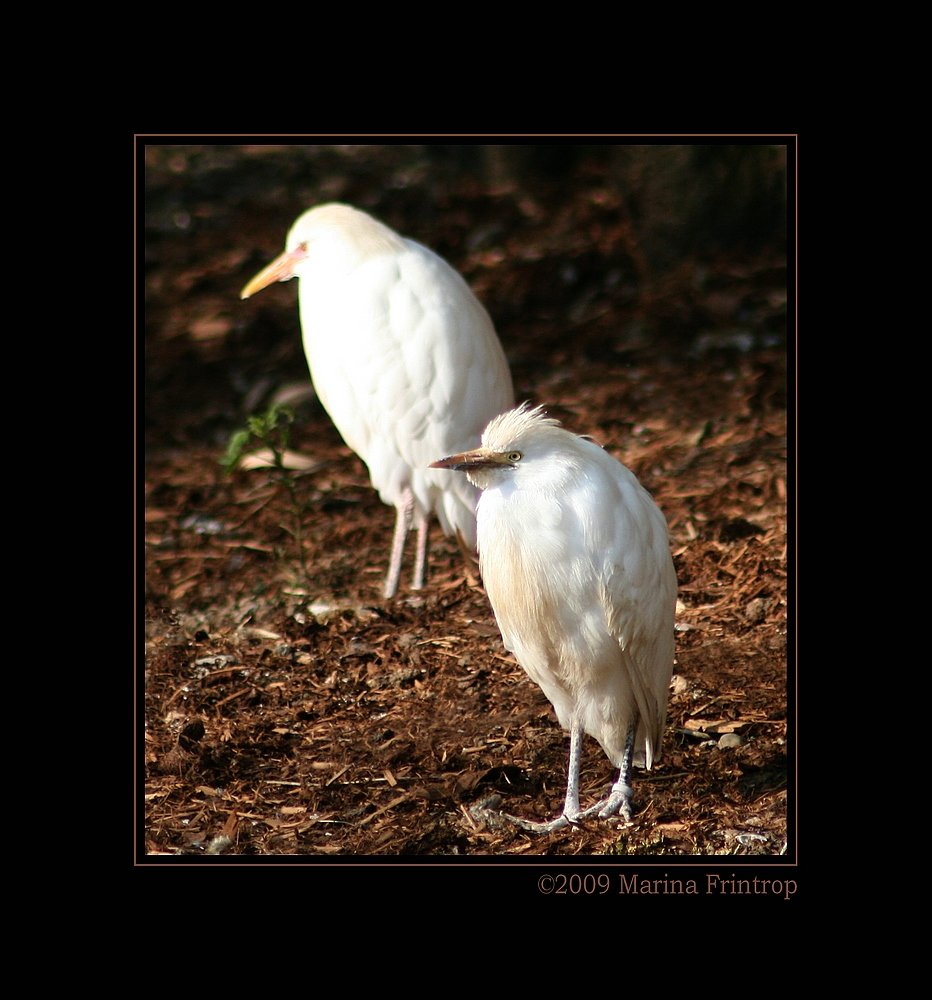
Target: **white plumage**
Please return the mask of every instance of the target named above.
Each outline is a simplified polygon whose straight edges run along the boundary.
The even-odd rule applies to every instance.
[[[550,824],[521,824],[548,831],[593,814],[631,816],[629,774],[632,762],[650,768],[661,749],[673,663],[676,583],[665,518],[633,473],[597,445],[562,428],[557,421],[525,405],[494,418],[483,433],[481,448],[433,462],[433,467],[462,470],[482,492],[478,507],[478,544],[483,582],[506,646],[553,704],[560,724],[572,734],[564,815]],[[578,794],[579,753],[583,731],[594,737],[621,774],[608,799],[581,813]]]
[[[400,235],[365,213],[343,204],[326,204],[309,210],[296,221],[287,237],[285,252],[246,285],[240,296],[246,298],[275,281],[298,277],[302,335],[311,376],[317,395],[348,446],[367,464],[372,484],[384,503],[397,508],[396,525],[384,594],[390,598],[397,590],[405,535],[412,524],[419,528],[413,587],[423,586],[429,515],[435,513],[446,535],[456,535],[464,547],[476,551],[476,489],[462,479],[433,471],[427,466],[435,456],[474,446],[489,419],[515,405],[508,363],[488,314],[459,274],[431,250]]]

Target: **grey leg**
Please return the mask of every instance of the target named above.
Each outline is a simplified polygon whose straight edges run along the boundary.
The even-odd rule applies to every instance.
[[[581,726],[578,722],[574,722],[571,732],[570,750],[568,767],[567,786],[563,815],[570,821],[574,821],[580,815],[579,796],[579,777],[581,748],[583,732]]]
[[[571,732],[570,748],[567,779],[567,786],[563,814],[551,822],[538,822],[527,820],[505,813],[500,813],[503,818],[530,832],[547,833],[563,829],[575,823],[587,814],[580,812],[579,801],[579,774],[583,731],[579,722],[574,722]]]
[[[637,724],[636,719],[630,726],[626,735],[625,747],[618,780],[613,786],[609,798],[598,812],[599,818],[607,818],[614,815],[619,814],[627,821],[631,821],[632,815],[631,801],[633,794],[633,790],[629,783]]]
[[[626,735],[624,752],[618,779],[613,786],[608,798],[581,812],[579,806],[579,772],[582,736],[582,729],[578,724],[574,724],[571,734],[570,757],[568,769],[567,790],[563,815],[550,822],[538,822],[526,820],[506,813],[499,813],[500,817],[530,832],[551,833],[597,816],[603,820],[619,814],[626,822],[632,819],[631,803],[633,791],[629,783],[637,725],[636,718],[630,725]]]

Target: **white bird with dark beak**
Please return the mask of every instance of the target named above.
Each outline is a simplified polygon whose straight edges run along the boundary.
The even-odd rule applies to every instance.
[[[417,590],[424,585],[429,517],[435,512],[445,534],[456,535],[463,548],[476,551],[475,511],[478,493],[469,483],[429,470],[428,463],[439,454],[474,446],[489,419],[515,405],[508,363],[489,316],[460,275],[430,249],[403,237],[363,212],[343,204],[326,204],[309,210],[297,220],[288,234],[285,252],[251,280],[240,293],[244,300],[275,281],[299,277],[299,305],[304,346],[315,391],[347,445],[367,464],[372,484],[384,503],[396,508],[396,522],[384,594],[387,599],[397,592],[406,533],[416,525],[418,538],[412,586]]]
[[[594,815],[631,817],[631,763],[650,768],[661,750],[674,657],[674,618],[677,585],[664,516],[633,473],[596,444],[566,430],[540,409],[525,405],[492,419],[482,435],[482,447],[433,462],[432,467],[461,470],[482,491],[477,511],[480,570],[505,646],[552,703],[561,726],[571,733],[567,786],[563,815],[550,823],[533,823],[508,816],[527,829],[546,833]],[[620,773],[607,798],[582,812],[579,802],[580,751],[583,732],[595,738]]]

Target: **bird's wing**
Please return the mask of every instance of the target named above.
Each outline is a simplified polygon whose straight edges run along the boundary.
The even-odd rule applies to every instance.
[[[422,408],[412,409],[402,424],[406,440],[414,442],[411,460],[416,462],[478,445],[484,425],[494,416],[513,405],[513,392],[508,364],[490,318],[461,276],[435,254],[408,240],[409,252],[396,257],[400,276],[392,290],[388,321],[399,343],[412,384],[427,391]]]
[[[317,289],[314,306],[308,305],[307,325],[311,327],[308,355],[321,400],[346,441],[368,465],[372,481],[386,503],[394,503],[407,486],[424,512],[435,511],[445,532],[458,531],[474,548],[476,492],[465,478],[427,467],[437,458],[478,445],[482,430],[491,418],[515,403],[508,365],[489,316],[460,276],[439,257],[421,245],[407,241],[404,252],[369,258],[352,274],[352,294],[338,294],[339,288]],[[324,344],[314,341],[313,327],[334,331]],[[302,327],[305,314],[302,295]]]
[[[463,477],[427,468],[436,458],[478,445],[482,429],[491,417],[514,404],[508,365],[489,317],[461,277],[433,252],[409,240],[403,250],[368,257],[348,274],[302,277],[301,310],[305,347],[317,393],[347,444],[367,463],[373,483],[385,503],[394,504],[408,487],[425,513],[435,510],[446,533],[457,529],[474,546],[476,490]]]
[[[653,500],[628,470],[619,465],[615,477],[617,514],[610,537],[606,539],[600,596],[607,628],[620,647],[623,667],[627,672],[641,718],[640,743],[648,767],[661,746],[674,652],[674,634],[673,630],[676,584],[665,519]]]
[[[427,468],[436,458],[479,446],[482,431],[491,418],[515,405],[509,367],[490,318],[460,275],[430,251],[413,244],[411,253],[399,258],[401,279],[393,299],[391,321],[394,328],[416,330],[416,336],[404,340],[403,353],[414,384],[427,387],[427,395],[399,417],[399,448],[412,470],[411,484],[416,500],[427,510],[434,510],[446,534],[459,533],[467,544],[475,548],[475,511],[479,494],[466,478]],[[425,351],[431,355],[432,370],[428,380],[422,376]],[[416,317],[418,322],[409,326],[407,317]]]

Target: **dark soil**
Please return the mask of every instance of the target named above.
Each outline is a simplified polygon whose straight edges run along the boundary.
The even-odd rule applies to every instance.
[[[145,272],[145,667],[143,856],[790,855],[787,772],[795,772],[787,710],[787,272],[783,234],[784,150],[764,146],[748,168],[735,148],[558,146],[520,149],[456,146],[167,146],[139,145]],[[543,404],[571,430],[591,435],[637,474],[668,517],[679,584],[677,656],[664,753],[652,772],[636,772],[634,822],[598,821],[543,837],[489,819],[484,803],[533,819],[553,819],[563,807],[568,743],[548,702],[504,648],[483,589],[453,543],[433,525],[428,586],[411,593],[405,575],[396,600],[380,597],[394,516],[370,487],[364,464],[346,447],[314,396],[297,392],[289,447],[309,461],[287,489],[265,468],[226,473],[220,464],[232,433],[286,391],[310,388],[299,337],[295,282],[273,286],[246,303],[237,296],[244,282],[281,250],[288,227],[303,209],[327,200],[348,201],[441,253],[466,277],[493,317],[512,367],[517,398]],[[596,743],[586,738],[581,780],[583,805],[605,794],[616,774]]]

